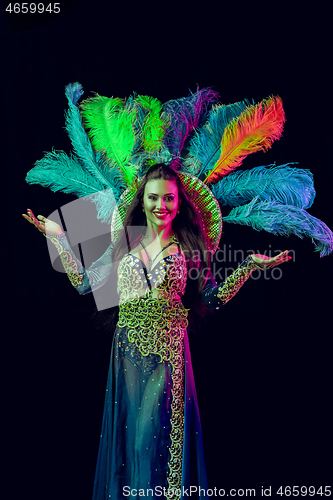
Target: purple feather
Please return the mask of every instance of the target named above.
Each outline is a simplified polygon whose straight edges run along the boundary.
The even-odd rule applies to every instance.
[[[204,88],[187,97],[169,101],[163,105],[163,111],[170,121],[170,124],[166,131],[165,144],[173,155],[179,157],[187,139],[194,130],[202,125],[205,121],[213,103],[217,100],[219,94],[208,88]]]

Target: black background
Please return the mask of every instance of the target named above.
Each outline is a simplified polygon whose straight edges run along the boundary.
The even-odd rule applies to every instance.
[[[287,119],[283,136],[269,151],[247,157],[242,169],[265,164],[295,162],[314,173],[317,197],[309,212],[332,228],[331,98],[329,84],[329,59],[331,50],[328,26],[329,13],[318,3],[296,9],[290,3],[243,4],[170,2],[162,4],[82,1],[61,3],[61,15],[46,17],[7,15],[4,9],[1,17],[2,75],[3,186],[4,200],[2,226],[3,272],[3,384],[8,422],[3,428],[10,443],[8,455],[10,498],[89,500],[92,492],[112,335],[96,326],[94,297],[78,295],[63,274],[53,271],[43,237],[21,217],[27,207],[46,216],[75,198],[25,183],[24,177],[36,161],[53,148],[71,151],[71,145],[64,129],[65,85],[78,80],[83,86],[86,98],[93,90],[101,95],[126,97],[134,91],[167,101],[208,85],[218,92],[225,104],[248,98],[257,101],[276,93],[282,97]],[[220,246],[245,251],[293,250],[294,260],[283,265],[281,279],[250,280],[230,303],[210,317],[190,341],[202,423],[209,484],[211,488],[256,488],[258,497],[262,486],[275,490],[280,486],[323,486],[331,484],[332,443],[331,362],[332,255],[321,259],[310,241],[262,234],[245,227],[224,224]],[[221,267],[238,265],[227,259]]]

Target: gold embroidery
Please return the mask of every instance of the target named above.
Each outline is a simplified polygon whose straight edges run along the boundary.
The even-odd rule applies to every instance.
[[[255,262],[251,259],[242,267],[237,268],[224,282],[218,289],[217,297],[225,303],[231,299],[238,291],[248,279],[252,271],[257,268]]]
[[[60,258],[66,273],[73,286],[76,287],[82,284],[83,276],[79,274],[77,264],[72,256],[70,252],[64,251],[62,246],[56,237],[47,236],[48,240],[49,238],[55,246],[60,256]]]
[[[184,425],[184,351],[183,341],[185,330],[188,324],[187,311],[178,297],[184,293],[186,282],[186,264],[184,256],[180,254],[175,254],[168,257],[169,263],[164,259],[147,275],[150,285],[155,284],[155,287],[150,289],[143,279],[144,275],[143,266],[140,260],[131,255],[125,256],[119,265],[118,276],[118,292],[120,292],[119,318],[118,327],[127,327],[129,341],[135,343],[142,355],[159,354],[161,361],[169,361],[172,367],[172,401],[171,408],[172,412],[170,440],[171,438],[168,484],[168,498],[176,499],[174,492],[181,487],[182,460]]]

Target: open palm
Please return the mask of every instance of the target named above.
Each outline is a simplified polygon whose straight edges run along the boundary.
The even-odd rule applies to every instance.
[[[266,255],[257,254],[251,255],[251,256],[255,263],[259,264],[260,268],[262,266],[269,268],[272,268],[283,263],[288,261],[292,259],[292,257],[288,256],[289,251],[287,250],[283,252],[274,257],[269,257]]]
[[[38,215],[36,218],[31,210],[27,208],[27,214],[22,214],[23,217],[29,222],[34,225],[37,229],[45,234],[52,235],[60,235],[63,233],[61,227],[56,223],[48,219],[41,215]]]

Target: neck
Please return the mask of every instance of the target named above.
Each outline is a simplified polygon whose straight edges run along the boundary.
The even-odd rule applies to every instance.
[[[150,224],[147,226],[146,235],[149,241],[154,241],[159,240],[163,247],[163,243],[168,243],[172,235],[174,234],[172,228],[172,224],[170,223],[164,226],[158,226]]]

